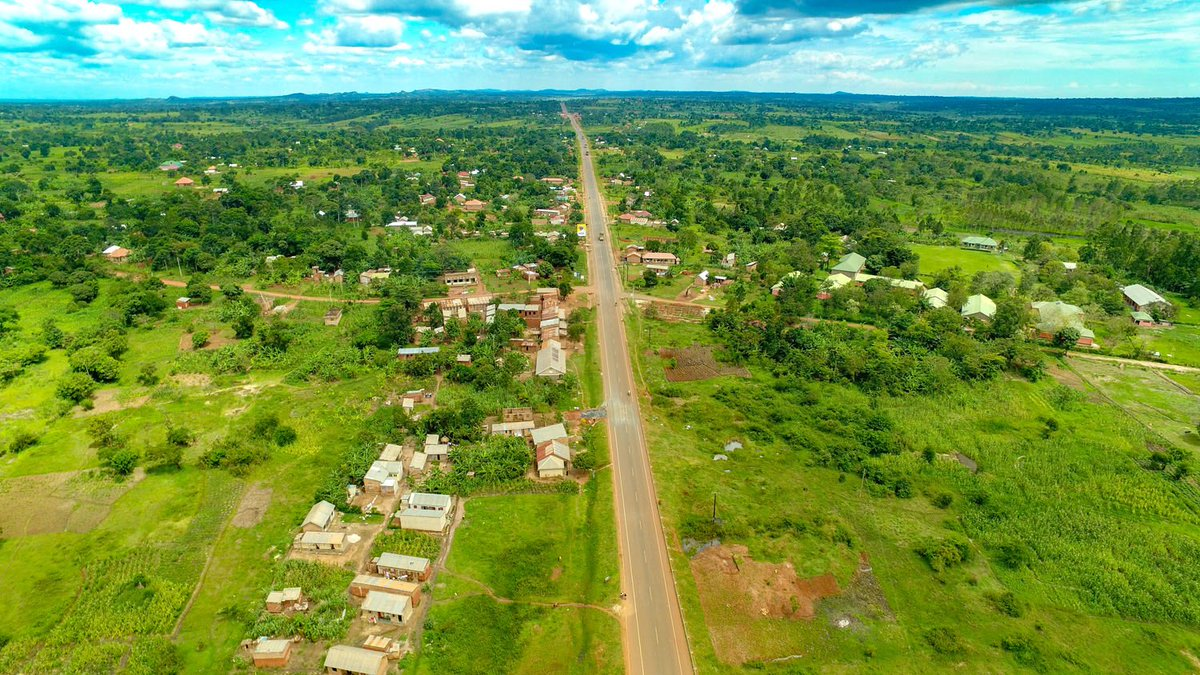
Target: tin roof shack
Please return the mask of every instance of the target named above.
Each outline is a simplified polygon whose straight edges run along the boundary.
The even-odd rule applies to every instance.
[[[370,570],[389,579],[398,579],[408,581],[424,581],[428,579],[432,570],[430,561],[425,558],[386,552],[371,560]]]
[[[453,498],[448,495],[414,492],[401,498],[401,510],[396,513],[396,519],[402,529],[440,533],[444,530],[453,511]]]
[[[409,597],[414,607],[420,605],[422,596],[420,583],[387,578],[368,574],[358,574],[351,584],[349,591],[352,596],[360,598],[365,598],[369,592],[375,591],[400,595]]]
[[[325,672],[329,675],[385,675],[389,665],[385,655],[379,652],[345,645],[335,645],[329,649],[324,662]]]
[[[400,656],[401,644],[399,641],[379,635],[369,635],[364,639],[363,648],[369,650],[386,654],[389,659],[398,659]]]
[[[535,375],[539,377],[558,379],[566,374],[566,356],[559,342],[555,340],[548,340],[545,347],[537,353],[535,363]]]
[[[409,471],[414,474],[419,474],[423,473],[427,465],[428,457],[424,452],[416,451],[413,454],[409,462]]]
[[[283,668],[287,666],[291,657],[293,644],[291,640],[283,639],[260,639],[256,644],[252,653],[253,664],[257,668]]]
[[[369,591],[362,604],[362,615],[372,622],[389,623],[399,625],[407,625],[413,613],[412,604],[409,597],[376,591]]]
[[[381,453],[379,459],[380,461],[389,462],[400,461],[403,450],[403,448],[400,444],[386,443]]]
[[[363,478],[364,492],[368,494],[395,494],[399,486],[399,482],[403,477],[403,463],[397,460],[393,461],[376,460],[367,471]]]
[[[267,612],[275,614],[297,611],[304,611],[308,608],[300,587],[290,587],[277,591],[271,591],[266,598],[265,607]]]
[[[327,501],[322,500],[312,507],[306,516],[301,526],[302,532],[317,532],[327,530],[332,523],[336,513],[334,505]]]
[[[296,536],[293,543],[293,547],[296,551],[323,554],[340,554],[346,550],[346,534],[341,532],[305,532]]]

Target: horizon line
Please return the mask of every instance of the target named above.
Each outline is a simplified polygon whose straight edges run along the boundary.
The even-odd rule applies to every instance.
[[[718,90],[608,89],[509,89],[487,88],[465,89],[422,88],[418,89],[381,92],[365,91],[319,92],[293,92],[282,94],[231,96],[211,95],[182,96],[177,95],[99,98],[84,97],[76,98],[0,98],[0,104],[53,104],[190,101],[232,101],[263,100],[308,97],[312,98],[350,96],[381,98],[407,96],[422,94],[472,94],[596,97],[621,96],[653,96],[706,95],[721,96],[736,95],[782,97],[848,97],[894,99],[959,99],[989,101],[1187,101],[1200,100],[1199,96],[1142,96],[1130,97],[1108,96],[1017,96],[921,94],[886,94],[839,91],[831,92],[815,92],[759,91],[743,89]]]

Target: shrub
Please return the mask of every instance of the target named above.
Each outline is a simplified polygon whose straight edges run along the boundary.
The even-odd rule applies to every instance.
[[[104,465],[113,471],[118,475],[123,476],[129,475],[135,469],[140,458],[139,453],[134,450],[126,448],[121,448],[107,454],[104,460]]]
[[[953,495],[944,491],[937,491],[930,495],[930,502],[936,507],[940,509],[945,509],[950,507],[953,502]]]
[[[959,654],[964,651],[964,646],[958,634],[952,629],[948,627],[938,627],[927,630],[924,635],[924,639],[936,653],[944,655],[950,655]]]
[[[969,560],[970,552],[969,542],[962,535],[953,534],[941,539],[929,539],[918,545],[916,551],[934,571],[941,572],[958,565]]]
[[[152,468],[177,469],[182,466],[183,454],[181,447],[173,444],[168,444],[154,447],[148,450],[145,455],[145,460],[148,467]]]
[[[1027,566],[1033,562],[1036,557],[1034,552],[1026,543],[1019,541],[1004,542],[996,547],[995,560],[1008,569],[1019,569]]]
[[[201,329],[192,333],[191,340],[191,345],[194,350],[198,350],[204,347],[208,343],[210,335],[206,330]]]
[[[994,608],[1003,615],[1015,618],[1020,618],[1024,613],[1024,607],[1012,592],[1006,591],[1002,592],[985,594],[985,597]]]
[[[35,433],[25,429],[15,431],[8,444],[7,452],[17,454],[31,447],[37,443],[39,438]]]
[[[282,425],[275,429],[273,437],[274,443],[278,446],[282,447],[290,445],[297,440],[297,433],[293,427]]]
[[[1041,650],[1030,636],[1013,636],[1002,639],[1000,645],[1003,650],[1010,653],[1019,664],[1029,667],[1039,672],[1043,672],[1047,666]]]
[[[173,426],[168,428],[166,439],[169,444],[178,447],[185,447],[191,444],[194,438],[192,433],[186,427],[175,427]]]
[[[137,376],[137,382],[144,386],[153,386],[159,383],[160,378],[154,365],[147,363],[142,366]]]

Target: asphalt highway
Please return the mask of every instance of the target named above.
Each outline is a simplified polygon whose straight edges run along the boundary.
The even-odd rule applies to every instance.
[[[562,111],[569,117],[580,145],[582,158],[581,176],[586,200],[585,208],[591,280],[597,303],[598,338],[609,428],[609,441],[614,471],[615,503],[621,560],[622,588],[625,593],[624,616],[625,660],[629,674],[674,675],[694,672],[667,550],[642,425],[625,334],[622,292],[608,229],[605,207],[593,167],[588,142],[577,117],[568,113],[565,104]]]

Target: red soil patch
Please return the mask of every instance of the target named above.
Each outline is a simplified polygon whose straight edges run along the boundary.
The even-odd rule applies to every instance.
[[[690,563],[715,650],[723,662],[737,664],[774,657],[778,645],[771,644],[771,640],[748,639],[752,634],[761,635],[763,626],[754,627],[760,620],[812,620],[816,615],[817,604],[823,599],[839,595],[841,591],[835,578],[828,574],[808,579],[799,578],[792,564],[788,562],[777,564],[755,562],[749,556],[746,548],[740,545],[728,546],[721,545],[707,549],[693,558]]]

